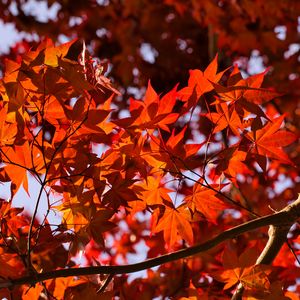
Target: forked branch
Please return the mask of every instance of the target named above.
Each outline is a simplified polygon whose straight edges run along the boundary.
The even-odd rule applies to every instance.
[[[287,223],[285,224],[279,225],[273,226],[275,225],[270,225],[268,233],[269,236],[268,241],[266,245],[260,255],[256,261],[256,265],[262,264],[267,265],[271,264],[276,257],[284,243],[286,242],[288,233],[292,224],[291,223]],[[242,300],[242,296],[245,288],[243,284],[241,283],[240,282],[235,292],[232,297],[232,300]],[[298,200],[296,201],[299,201],[299,197]]]
[[[296,201],[286,207],[279,212],[252,220],[240,225],[227,230],[221,233],[215,237],[203,243],[168,254],[167,254],[138,263],[118,266],[99,266],[65,269],[58,270],[37,274],[34,276],[25,276],[20,278],[0,281],[0,288],[12,288],[15,286],[26,284],[34,285],[35,283],[54,278],[85,275],[102,274],[109,274],[113,275],[118,274],[132,273],[151,268],[162,264],[191,256],[208,250],[227,240],[234,238],[243,233],[257,229],[261,227],[272,225],[275,231],[271,230],[270,238],[264,250],[256,262],[266,264],[271,263],[276,256],[286,238],[289,229],[296,221],[300,216],[300,196]]]

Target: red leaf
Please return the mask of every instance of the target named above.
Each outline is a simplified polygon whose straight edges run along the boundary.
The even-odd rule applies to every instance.
[[[251,148],[252,153],[256,153],[259,155],[265,156],[276,159],[288,164],[293,164],[287,155],[282,149],[282,147],[289,145],[297,139],[296,135],[290,132],[283,130],[279,130],[280,127],[284,119],[284,115],[273,120],[273,122],[268,122],[264,127],[253,132],[250,132],[245,135],[246,138],[253,142],[252,149]]]

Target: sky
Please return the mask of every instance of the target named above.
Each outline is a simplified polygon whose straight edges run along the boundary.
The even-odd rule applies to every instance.
[[[50,20],[55,18],[60,7],[59,3],[55,3],[48,9],[46,1],[40,1],[28,0],[22,7],[26,14],[34,16],[38,21],[46,23]],[[38,39],[38,36],[26,34],[27,33],[19,33],[15,27],[13,23],[4,24],[2,20],[0,20],[0,53],[6,53],[9,51],[9,47],[14,45],[15,43],[23,38],[26,38],[30,40],[34,39]],[[10,12],[14,15],[18,14],[17,13],[16,5],[12,2],[10,6]]]

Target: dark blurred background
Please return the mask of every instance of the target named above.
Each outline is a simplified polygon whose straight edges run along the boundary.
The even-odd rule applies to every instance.
[[[5,56],[14,59],[44,37],[49,37],[58,43],[66,42],[74,38],[83,39],[94,56],[108,60],[110,64],[109,76],[124,97],[118,98],[117,105],[121,108],[126,105],[126,100],[132,95],[136,97],[142,94],[149,79],[158,93],[166,92],[179,82],[182,86],[187,83],[189,69],[204,69],[217,53],[219,53],[219,68],[223,69],[237,62],[245,76],[271,67],[264,86],[272,86],[285,95],[273,101],[273,107],[281,113],[286,112],[291,131],[300,127],[299,121],[300,67],[299,63],[300,43],[300,1],[290,0],[179,0],[86,0],[40,1],[26,0],[8,1],[2,0],[0,6],[0,16],[3,26],[12,26],[16,32],[18,41],[6,53],[2,53],[2,68]]]

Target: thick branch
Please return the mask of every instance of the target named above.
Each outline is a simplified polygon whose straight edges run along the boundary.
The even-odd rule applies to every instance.
[[[285,224],[281,226],[275,226],[271,225],[269,228],[268,234],[269,236],[268,241],[266,245],[258,258],[256,262],[257,266],[259,264],[271,264],[276,257],[284,243],[286,242],[287,236],[288,233],[292,224],[288,223],[290,224]],[[237,288],[232,298],[232,300],[242,300],[242,296],[245,288],[244,287],[242,283],[240,283]]]
[[[37,274],[34,276],[25,276],[20,278],[8,280],[0,282],[0,288],[11,288],[18,285],[27,284],[34,284],[46,280],[61,277],[100,274],[120,274],[131,273],[151,268],[162,264],[191,256],[208,250],[227,240],[234,238],[239,235],[246,232],[257,229],[264,226],[272,225],[276,227],[290,227],[300,216],[300,197],[296,201],[279,212],[274,214],[258,218],[245,223],[225,231],[213,238],[201,244],[158,257],[141,262],[133,264],[118,266],[99,266],[65,269],[58,270]],[[270,260],[275,255],[276,257],[276,251],[273,255],[268,255]],[[266,263],[262,257],[260,263]],[[284,232],[286,237],[288,231]],[[269,242],[273,245],[274,242]]]

